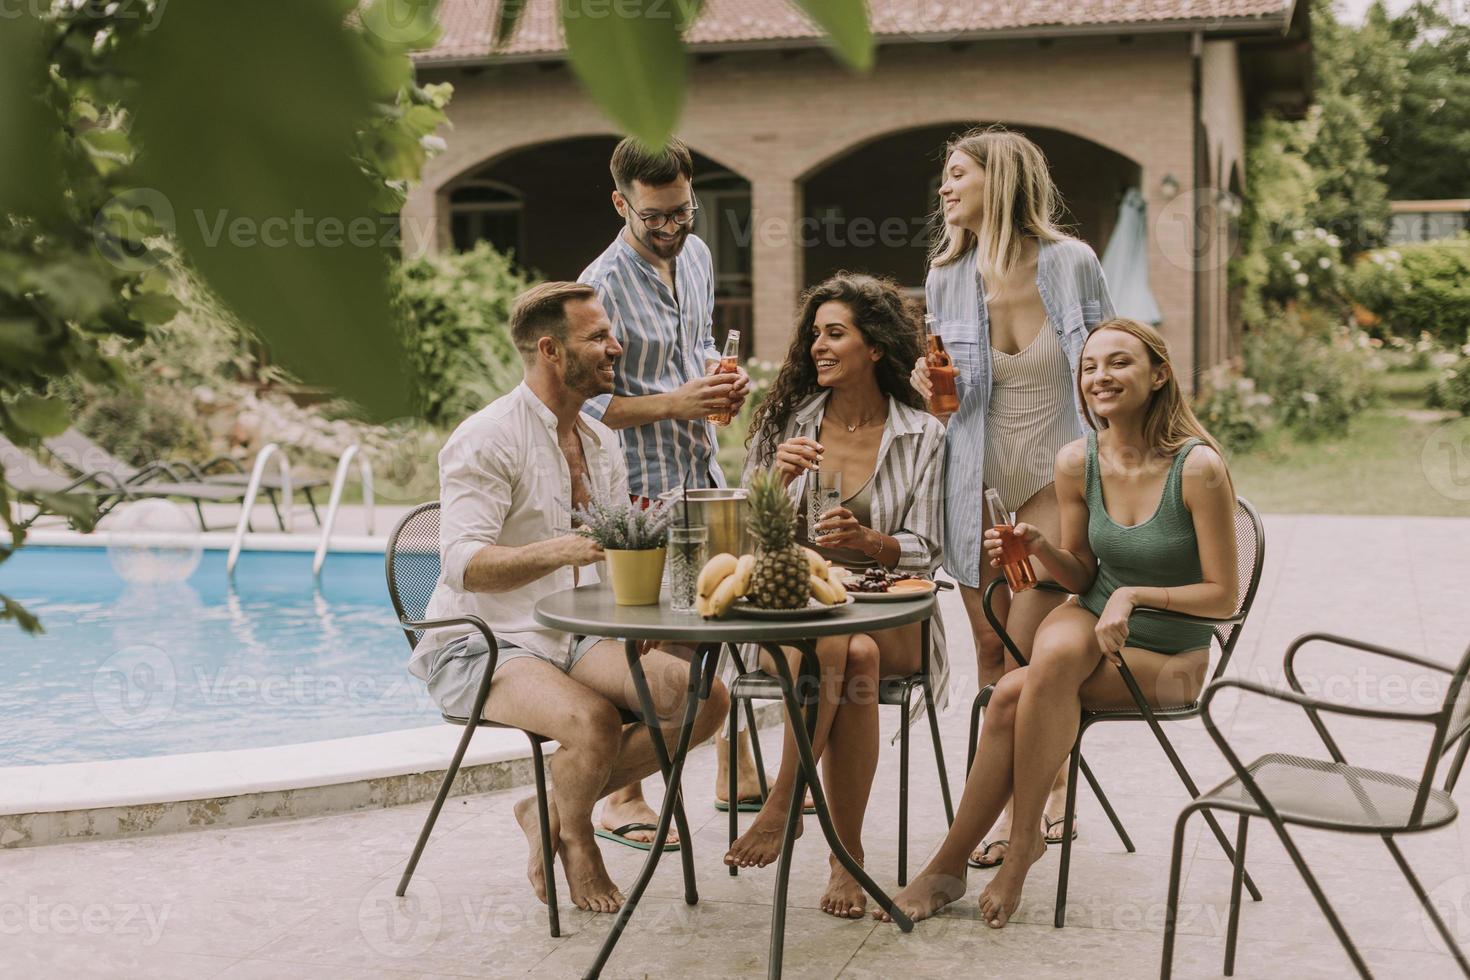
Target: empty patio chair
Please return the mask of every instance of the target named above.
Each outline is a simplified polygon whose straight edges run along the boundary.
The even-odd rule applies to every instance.
[[[898,883],[907,884],[910,724],[913,692],[919,690],[927,715],[947,824],[952,825],[954,817],[950,789],[940,736],[930,665],[930,620],[924,620],[921,627],[921,662],[919,671],[909,676],[881,679],[877,699],[880,705],[897,706],[901,708],[898,819]],[[738,794],[736,789],[737,705],[744,702],[763,802],[767,794],[766,777],[751,704],[755,701],[781,701],[782,695],[779,680],[759,668],[748,671],[735,645],[726,645],[736,665],[738,676],[731,685],[727,735],[730,808],[728,824],[729,841],[732,846],[738,834]],[[731,864],[728,872],[733,876],[738,874],[738,868]]]
[[[412,650],[427,629],[453,625],[470,625],[484,635],[490,652],[484,675],[477,690],[473,713],[467,717],[440,715],[447,722],[465,728],[395,893],[402,898],[453,784],[476,728],[498,728],[522,731],[531,747],[541,839],[542,867],[546,883],[550,935],[560,937],[552,843],[550,839],[543,745],[549,740],[542,735],[483,719],[483,708],[492,684],[498,653],[497,642],[491,628],[476,616],[424,620],[425,611],[440,576],[440,504],[436,501],[419,505],[402,518],[388,539],[386,550],[386,574],[388,589],[400,625]],[[687,895],[693,892],[692,837],[683,833],[680,847]],[[681,828],[688,826],[680,799],[676,812]],[[624,724],[641,722],[637,716],[627,711],[622,712]]]
[[[60,475],[0,434],[0,464],[5,482],[21,493],[38,500],[37,511],[28,518],[16,524],[25,529],[47,514],[65,517],[75,525],[74,516],[46,506],[45,495],[71,495],[91,498],[95,508],[89,519],[94,523],[127,497],[126,489],[109,472],[93,470],[73,478]]]
[[[1112,806],[1081,754],[1082,738],[1093,724],[1110,721],[1145,721],[1192,798],[1200,797],[1199,790],[1159,722],[1192,719],[1201,714],[1201,700],[1156,709],[1149,705],[1126,663],[1118,668],[1134,700],[1137,709],[1084,711],[1069,762],[1069,774],[1063,824],[1054,923],[1057,928],[1064,926],[1079,770],[1084,775],[1128,852],[1136,850]],[[1250,502],[1238,497],[1234,518],[1238,579],[1238,604],[1234,616],[1219,620],[1187,615],[1174,611],[1139,608],[1132,614],[1211,626],[1221,652],[1209,680],[1217,682],[1227,667],[1258,589],[1264,556],[1264,530],[1259,516]],[[997,588],[1006,586],[1005,579],[997,579],[987,588],[982,602],[987,620],[1018,664],[1027,662],[992,610],[992,598]],[[972,712],[968,758],[973,765],[981,707],[988,703],[994,687],[987,687],[977,695]],[[1227,856],[1234,860],[1236,854],[1214,815],[1206,811],[1205,818]],[[1259,902],[1261,895],[1247,873],[1243,880],[1253,899]],[[1066,594],[1066,590],[1053,582],[1040,582],[1035,588]]]
[[[206,529],[201,502],[243,502],[249,479],[237,461],[225,456],[216,457],[199,467],[184,461],[156,461],[139,468],[113,455],[76,429],[71,428],[61,435],[44,440],[43,444],[52,455],[74,471],[105,471],[126,487],[150,485],[151,491],[136,494],[141,497],[177,496],[193,499],[201,521],[201,529]],[[265,492],[283,530],[285,526],[277,494],[284,485],[278,474],[262,474],[261,487]],[[326,485],[326,481],[315,479],[300,481],[292,479],[292,488],[304,491],[318,524],[320,519],[311,490]],[[201,471],[222,462],[228,462],[236,472],[207,476]],[[160,488],[172,489],[169,493],[159,492]]]
[[[1378,834],[1464,975],[1470,978],[1470,963],[1395,841],[1396,834],[1417,833],[1446,826],[1455,820],[1459,811],[1451,796],[1470,748],[1470,685],[1470,647],[1454,668],[1382,646],[1325,633],[1311,633],[1298,637],[1287,649],[1283,664],[1290,692],[1230,678],[1213,682],[1200,700],[1203,724],[1234,772],[1229,778],[1185,807],[1178,818],[1173,844],[1161,972],[1166,979],[1171,975],[1185,830],[1193,813],[1218,810],[1237,813],[1238,821],[1223,973],[1233,976],[1240,904],[1240,891],[1250,817],[1267,819],[1361,977],[1372,975],[1287,830],[1286,824],[1345,833]],[[1421,712],[1370,708],[1307,697],[1298,677],[1294,659],[1311,642],[1349,648],[1449,676],[1445,698],[1435,711]],[[1217,725],[1210,708],[1217,695],[1231,689],[1301,706],[1325,745],[1330,759],[1272,752],[1244,764]],[[1321,711],[1355,718],[1427,724],[1432,730],[1426,762],[1415,778],[1351,765],[1325,725]],[[1433,785],[1439,764],[1459,744],[1440,790]]]

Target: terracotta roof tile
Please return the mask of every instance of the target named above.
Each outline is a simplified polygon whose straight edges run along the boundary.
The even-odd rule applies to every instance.
[[[868,0],[873,31],[881,38],[943,39],[957,35],[1045,27],[1110,28],[1178,21],[1284,21],[1294,0]],[[821,35],[790,0],[705,0],[700,16],[685,36],[691,46],[815,39]],[[439,16],[444,34],[434,48],[415,57],[421,63],[482,58],[490,54],[494,16],[501,0],[439,0]],[[556,53],[564,47],[557,16],[558,0],[529,0],[516,33],[502,53],[518,57]],[[616,11],[622,0],[598,0],[601,10]],[[662,9],[676,11],[676,0],[663,0]]]

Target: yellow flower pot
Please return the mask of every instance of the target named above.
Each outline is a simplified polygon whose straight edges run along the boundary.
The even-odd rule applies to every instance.
[[[609,550],[605,552],[609,577],[616,604],[632,606],[658,604],[666,553],[664,548],[644,550]]]

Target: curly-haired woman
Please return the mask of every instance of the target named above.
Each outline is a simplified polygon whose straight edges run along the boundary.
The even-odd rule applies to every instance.
[[[926,411],[907,377],[923,346],[916,315],[894,282],[865,275],[841,272],[805,293],[799,325],[782,368],[752,421],[745,472],[775,466],[799,508],[802,542],[837,564],[858,569],[875,566],[930,576],[941,562],[944,426]],[[836,831],[851,854],[862,861],[861,828],[878,756],[877,691],[881,677],[913,674],[920,666],[920,625],[825,639],[816,646],[823,673],[813,752],[823,759],[824,782]],[[799,763],[789,728],[780,769],[761,812],[725,855],[728,864],[762,867],[777,858]],[[835,860],[821,908],[838,917],[862,917],[865,898],[858,885]],[[819,467],[824,475],[840,473],[844,496],[838,508],[810,514],[808,481]],[[936,614],[932,624],[931,670],[939,699],[945,696],[948,673],[941,622]],[[786,648],[794,671],[799,663],[797,650]]]

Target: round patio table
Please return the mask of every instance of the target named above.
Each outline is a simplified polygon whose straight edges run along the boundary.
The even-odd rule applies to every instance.
[[[800,764],[777,869],[768,976],[780,977],[784,934],[784,911],[796,825],[808,785],[818,820],[833,854],[905,933],[914,925],[843,847],[832,824],[811,746],[817,711],[815,678],[820,674],[814,643],[820,637],[884,630],[930,619],[937,608],[934,594],[890,602],[854,602],[823,615],[791,620],[742,615],[736,606],[721,620],[704,620],[698,613],[671,611],[666,594],[656,606],[617,606],[608,585],[600,583],[554,593],[535,604],[534,618],[545,627],[571,633],[623,639],[630,672],[645,720],[657,718],[641,663],[639,640],[669,640],[695,645],[685,709],[674,751],[670,753],[659,724],[648,726],[667,786],[654,841],[638,877],[586,977],[598,976],[625,928],[662,855],[672,819],[678,817],[687,904],[698,903],[692,863],[692,839],[676,801],[699,700],[707,696],[722,644],[757,643],[771,653],[788,716],[793,723]],[[781,645],[796,647],[802,652],[801,683],[796,684]]]

